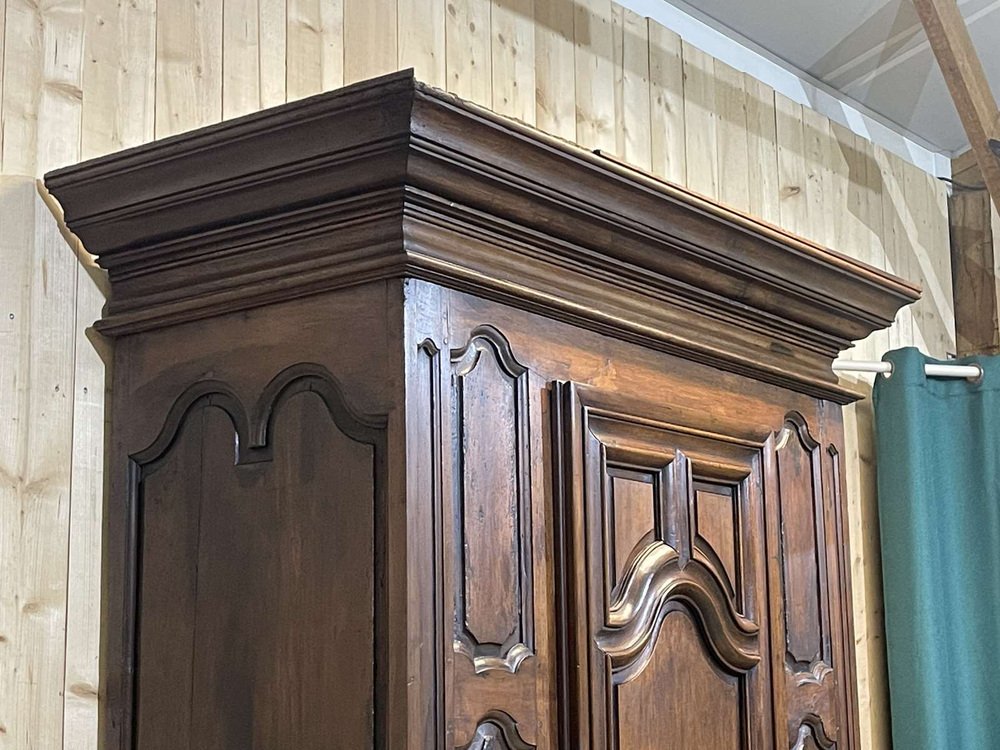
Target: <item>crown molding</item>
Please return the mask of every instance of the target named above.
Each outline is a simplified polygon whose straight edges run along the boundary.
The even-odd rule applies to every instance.
[[[421,278],[805,392],[843,402],[855,397],[837,384],[829,363],[854,341],[892,323],[897,308],[919,298],[919,290],[909,283],[675,186],[425,86],[405,71],[52,172],[44,180],[64,209],[67,224],[110,275],[112,294],[98,328],[113,336],[184,322],[381,279]]]

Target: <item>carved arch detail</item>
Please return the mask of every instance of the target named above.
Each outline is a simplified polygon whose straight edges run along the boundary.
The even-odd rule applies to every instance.
[[[598,647],[608,655],[619,682],[624,682],[641,672],[652,655],[660,628],[666,615],[679,608],[685,608],[700,625],[699,631],[722,668],[737,676],[752,670],[760,660],[757,624],[737,613],[718,576],[699,560],[690,560],[684,566],[678,552],[648,533],[624,574],[619,595],[611,605],[608,622],[595,636]]]
[[[470,743],[460,748],[460,750],[535,750],[536,746],[528,743],[522,738],[512,717],[503,711],[495,710],[487,713],[480,720],[475,733]]]
[[[273,421],[280,403],[298,392],[314,392],[321,398],[338,429],[355,441],[375,445],[379,444],[386,422],[384,417],[360,416],[350,406],[334,376],[322,364],[300,363],[282,370],[263,389],[250,417],[236,393],[228,384],[218,380],[203,380],[190,385],[172,404],[159,434],[148,447],[132,455],[132,460],[147,472],[152,471],[176,441],[188,414],[199,405],[221,409],[231,419],[236,437],[234,462],[240,465],[270,460]]]
[[[515,673],[524,660],[534,655],[532,572],[532,546],[528,369],[516,359],[505,336],[493,326],[481,325],[472,330],[466,346],[451,351],[453,398],[453,465],[455,474],[453,504],[454,530],[452,542],[455,574],[454,607],[454,650],[469,657],[477,674],[496,669]],[[473,597],[480,568],[489,568],[495,575],[490,580],[500,601],[486,614]],[[510,528],[497,535],[484,535],[476,519],[511,516]],[[490,418],[478,418],[484,409],[502,410]],[[504,477],[497,487],[497,477]]]

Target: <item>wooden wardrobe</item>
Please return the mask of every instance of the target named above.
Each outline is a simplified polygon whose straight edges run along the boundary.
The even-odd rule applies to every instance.
[[[453,750],[752,750],[858,748],[842,452],[841,405],[853,398],[829,372],[832,358],[918,296],[912,285],[673,186],[424,86],[406,71],[54,172],[45,178],[73,230],[109,273],[113,292],[98,330],[114,339],[109,495],[105,511],[102,740],[105,750]]]

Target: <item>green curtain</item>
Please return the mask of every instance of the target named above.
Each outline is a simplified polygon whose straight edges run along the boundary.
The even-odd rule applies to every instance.
[[[985,374],[979,382],[948,378],[926,378],[923,366],[936,361],[909,347],[885,355],[894,365],[891,377],[878,376],[873,394],[877,436],[879,505],[893,745],[896,750],[1000,749],[1000,357],[973,357],[948,363],[977,363]]]

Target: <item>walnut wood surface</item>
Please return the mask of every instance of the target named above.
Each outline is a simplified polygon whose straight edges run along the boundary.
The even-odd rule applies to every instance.
[[[394,76],[52,174],[48,180],[71,222],[111,274],[113,293],[103,327],[117,337],[104,569],[102,738],[108,750],[209,749],[577,750],[858,748],[853,649],[841,474],[841,392],[829,372],[830,360],[848,339],[885,324],[915,291],[904,283],[413,83],[409,76]]]
[[[890,325],[897,308],[917,298],[918,290],[908,283],[700,197],[426,87],[405,71],[50,173],[45,182],[63,205],[67,223],[109,272],[114,288],[100,329],[112,335],[133,332],[384,278],[419,277],[496,299],[612,335],[843,402],[851,399],[829,370],[829,360],[874,329]]]

